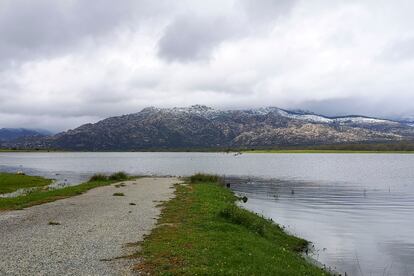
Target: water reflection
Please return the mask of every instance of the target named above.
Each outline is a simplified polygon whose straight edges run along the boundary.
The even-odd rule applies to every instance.
[[[322,263],[343,274],[354,275],[414,275],[414,253],[413,238],[414,222],[411,218],[414,210],[414,197],[412,191],[401,189],[397,190],[364,188],[341,183],[319,183],[300,181],[273,179],[274,180],[239,178],[227,178],[226,182],[231,184],[232,190],[245,195],[250,199],[244,206],[253,211],[273,219],[284,226],[291,232],[313,242],[316,249],[313,253],[313,257]]]

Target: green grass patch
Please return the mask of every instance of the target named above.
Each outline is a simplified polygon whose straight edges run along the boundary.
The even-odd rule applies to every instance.
[[[74,186],[66,187],[61,189],[42,191],[35,191],[23,196],[20,196],[12,198],[0,198],[0,210],[6,210],[21,209],[36,205],[37,205],[77,195],[79,195],[93,188],[109,185],[115,182],[107,180],[105,181],[99,181],[89,182]]]
[[[123,193],[117,192],[112,195],[114,196],[125,196],[125,194]]]
[[[0,194],[10,193],[18,190],[23,188],[42,187],[46,186],[52,183],[52,180],[36,176],[32,176],[16,174],[8,173],[0,173]]]
[[[66,187],[65,188],[49,190],[36,190],[25,195],[12,198],[0,198],[0,210],[11,210],[27,208],[28,207],[45,203],[82,194],[91,189],[98,187],[105,186],[118,182],[118,180],[111,180],[106,177],[104,180],[92,180],[96,178],[94,178],[85,183],[79,185]],[[128,176],[128,179],[137,178]]]
[[[328,275],[328,273],[308,262],[299,253],[308,245],[305,240],[287,234],[277,225],[268,220],[246,210],[240,208],[235,204],[236,198],[232,192],[215,182],[198,182],[186,185],[177,185],[176,197],[164,204],[164,208],[157,227],[143,242],[141,251],[137,254],[144,259],[137,265],[135,269],[154,275],[302,275]]]

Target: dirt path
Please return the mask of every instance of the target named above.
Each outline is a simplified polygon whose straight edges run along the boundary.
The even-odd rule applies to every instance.
[[[137,249],[127,245],[142,240],[144,235],[148,233],[155,225],[155,219],[161,211],[156,206],[159,201],[167,200],[173,196],[173,184],[180,182],[175,178],[143,178],[137,180],[124,182],[126,186],[117,188],[113,185],[94,189],[82,195],[18,211],[0,212],[0,275],[132,275],[130,268],[132,261],[118,258],[133,253]],[[126,196],[113,196],[115,192],[124,193]],[[59,225],[49,225],[54,221]]]

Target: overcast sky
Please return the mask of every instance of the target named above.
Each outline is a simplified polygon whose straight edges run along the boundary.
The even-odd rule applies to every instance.
[[[42,128],[58,131],[111,116],[136,112],[147,106],[169,107],[202,104],[222,109],[273,106],[290,109],[300,108],[329,115],[358,114],[389,117],[414,115],[414,1],[408,0],[391,1],[387,0],[311,0],[217,0],[201,1],[125,0],[121,1],[103,0],[0,0],[0,127],[23,127]]]

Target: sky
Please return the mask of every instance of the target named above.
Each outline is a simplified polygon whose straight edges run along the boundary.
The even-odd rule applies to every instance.
[[[103,0],[0,0],[0,127],[28,127],[61,131],[111,116],[134,113],[147,106],[168,107],[202,104],[219,109],[235,109],[274,106],[287,109],[303,109],[328,115],[358,114],[390,118],[414,116],[414,2],[410,0],[391,1],[387,0],[211,0],[207,1],[191,0],[125,0],[121,1]]]

